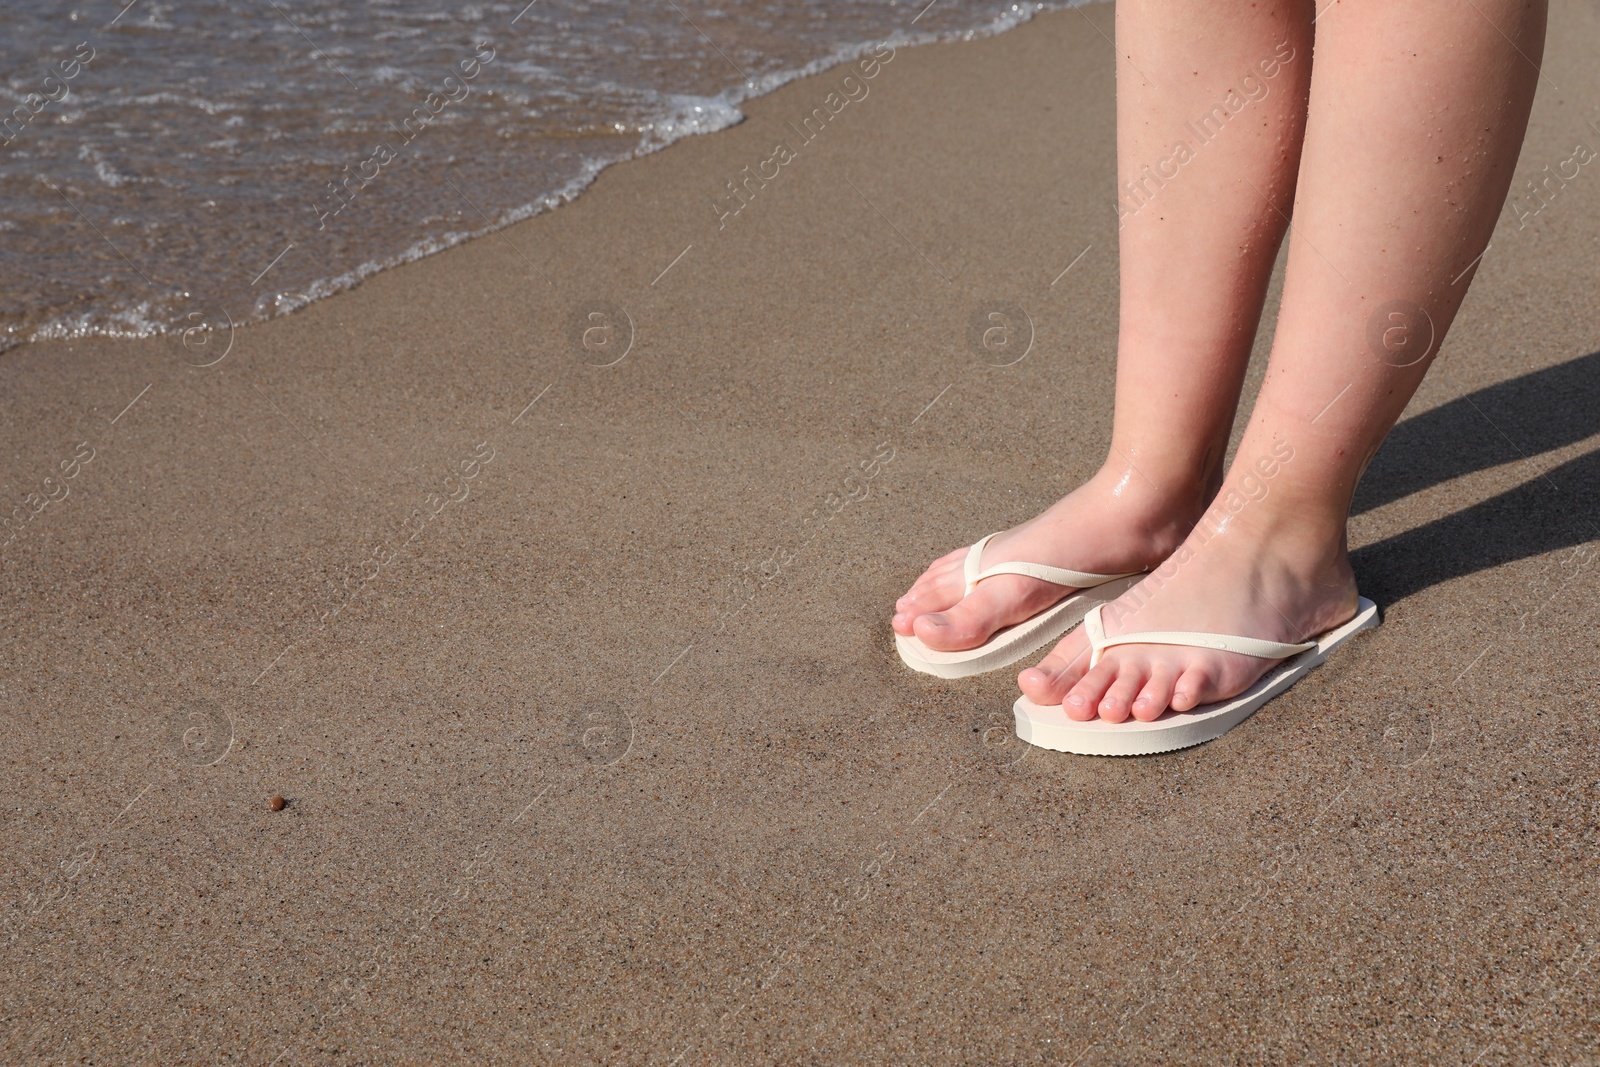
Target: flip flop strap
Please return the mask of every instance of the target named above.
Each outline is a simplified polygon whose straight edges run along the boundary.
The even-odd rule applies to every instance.
[[[1198,632],[1151,631],[1110,637],[1106,635],[1101,617],[1102,605],[1096,604],[1084,617],[1083,626],[1092,648],[1090,667],[1096,666],[1105,650],[1112,646],[1130,644],[1156,644],[1217,649],[1261,658],[1281,660],[1316,647],[1317,642],[1285,643],[1240,636]]]
[[[1015,574],[1032,577],[1055,584],[1082,589],[1092,588],[1137,572],[1107,575],[1091,573],[1027,562],[1008,562],[998,564],[986,570],[981,569],[981,558],[984,547],[998,532],[982,538],[970,548],[964,563],[965,595],[969,595],[982,580],[1001,574]]]

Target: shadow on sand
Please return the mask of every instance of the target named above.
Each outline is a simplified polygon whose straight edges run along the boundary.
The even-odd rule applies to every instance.
[[[1456,477],[1556,450],[1600,433],[1600,351],[1482,389],[1398,424],[1374,459],[1356,493],[1352,512],[1357,515]],[[1600,538],[1600,454],[1599,450],[1577,457],[1498,496],[1354,552],[1351,557],[1364,593],[1384,605],[1456,577]]]

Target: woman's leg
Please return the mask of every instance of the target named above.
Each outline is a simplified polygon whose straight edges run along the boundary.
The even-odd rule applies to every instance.
[[[1357,594],[1346,551],[1345,519],[1357,479],[1414,392],[1464,297],[1472,269],[1487,244],[1511,181],[1535,90],[1545,22],[1545,0],[1327,0],[1316,26],[1316,52],[1283,303],[1265,384],[1219,499],[1169,562],[1105,612],[1108,634],[1164,630],[1225,632],[1294,643],[1352,617]],[[1038,704],[1062,703],[1074,719],[1153,719],[1170,706],[1182,710],[1239,694],[1271,665],[1270,661],[1217,651],[1146,645],[1115,646],[1089,671],[1084,636],[1074,632],[1036,668],[1022,672],[1018,685]],[[1273,213],[1291,206],[1275,195]]]
[[[1100,573],[1138,571],[1162,561],[1181,543],[1220,484],[1223,458],[1271,269],[1286,228],[1286,217],[1265,208],[1261,193],[1286,202],[1295,184],[1309,80],[1311,9],[1308,0],[1120,0],[1117,6],[1117,95],[1121,289],[1115,424],[1109,456],[1099,474],[1048,511],[989,543],[983,562],[1023,560]],[[894,629],[944,651],[976,647],[997,629],[1029,617],[1068,593],[1065,588],[1022,576],[997,576],[963,600],[962,548],[936,561],[897,604]]]

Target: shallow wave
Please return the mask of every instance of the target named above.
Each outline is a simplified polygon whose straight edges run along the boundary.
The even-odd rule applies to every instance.
[[[96,336],[132,338],[181,333],[203,316],[194,309],[228,307],[232,323],[262,322],[353,287],[382,270],[423,258],[564,204],[581,194],[606,167],[744,121],[740,105],[793,81],[857,59],[886,43],[898,48],[1002,33],[1047,10],[1074,6],[1084,0],[1020,3],[989,9],[982,17],[932,6],[891,4],[889,32],[827,43],[824,35],[793,30],[796,18],[850,23],[860,31],[884,12],[843,1],[754,5],[734,16],[727,9],[702,11],[694,31],[670,21],[640,29],[607,3],[549,0],[534,10],[569,41],[533,58],[499,55],[484,66],[500,80],[484,79],[462,104],[444,108],[405,151],[406,163],[341,201],[334,185],[370,158],[375,138],[394,144],[417,101],[439,88],[466,46],[441,40],[440,23],[488,25],[490,10],[503,22],[522,5],[477,5],[445,18],[434,10],[372,12],[389,37],[401,32],[428,42],[411,63],[345,46],[311,47],[309,34],[333,35],[343,10],[302,13],[296,27],[259,22],[236,25],[216,58],[223,65],[266,50],[245,68],[164,86],[133,63],[131,85],[89,78],[57,105],[56,125],[23,131],[0,164],[0,184],[29,189],[0,238],[0,264],[34,281],[0,311],[0,350],[28,341]],[[203,33],[204,20],[244,0],[204,0],[198,12],[163,7],[104,46],[156,66],[171,55],[149,45],[171,27]],[[244,233],[263,263],[277,248],[312,246],[313,266],[296,261],[276,272],[277,288],[258,289],[257,262],[244,263]],[[728,42],[753,73],[731,84],[699,35],[702,24]],[[446,168],[476,191],[471,212],[440,198]],[[21,29],[62,44],[92,31],[52,26],[41,15]],[[94,226],[83,247],[62,251],[60,234],[81,220]],[[167,154],[140,151],[140,133],[170,140]],[[25,99],[33,78],[14,74],[6,94]],[[538,192],[516,196],[532,172]],[[361,223],[338,228],[345,208]],[[593,44],[598,26],[617,40]],[[476,166],[469,179],[458,172],[464,158]],[[305,235],[313,214],[324,226],[310,236]],[[773,55],[774,41],[796,54]],[[575,31],[566,16],[583,12]]]

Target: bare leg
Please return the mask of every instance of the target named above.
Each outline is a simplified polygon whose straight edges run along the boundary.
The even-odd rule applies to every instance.
[[[1271,269],[1287,225],[1284,217],[1262,208],[1261,193],[1286,201],[1294,187],[1309,83],[1311,10],[1306,0],[1218,0],[1181,3],[1123,0],[1117,6],[1118,146],[1121,294],[1115,427],[1106,464],[1089,482],[1042,514],[989,543],[983,563],[1025,560],[1092,572],[1119,573],[1145,569],[1168,557],[1189,533],[1220,484],[1223,458]],[[936,561],[898,603],[893,628],[946,651],[977,646],[996,630],[1029,617],[1068,594],[1069,589],[1017,575],[992,578],[963,600],[962,548]]]
[[[1509,186],[1534,94],[1545,25],[1545,0],[1327,0],[1316,27],[1316,52],[1284,300],[1265,384],[1219,501],[1169,562],[1105,613],[1109,633],[1166,630],[1223,632],[1294,642],[1351,618],[1357,594],[1346,551],[1345,519],[1357,479],[1415,390],[1465,294],[1470,267],[1485,248]],[[1228,653],[1146,645],[1117,646],[1088,671],[1085,637],[1075,632],[1036,668],[1022,672],[1018,684],[1036,703],[1062,703],[1072,718],[1154,719],[1168,707],[1183,710],[1238,694],[1267,670],[1270,661]]]

